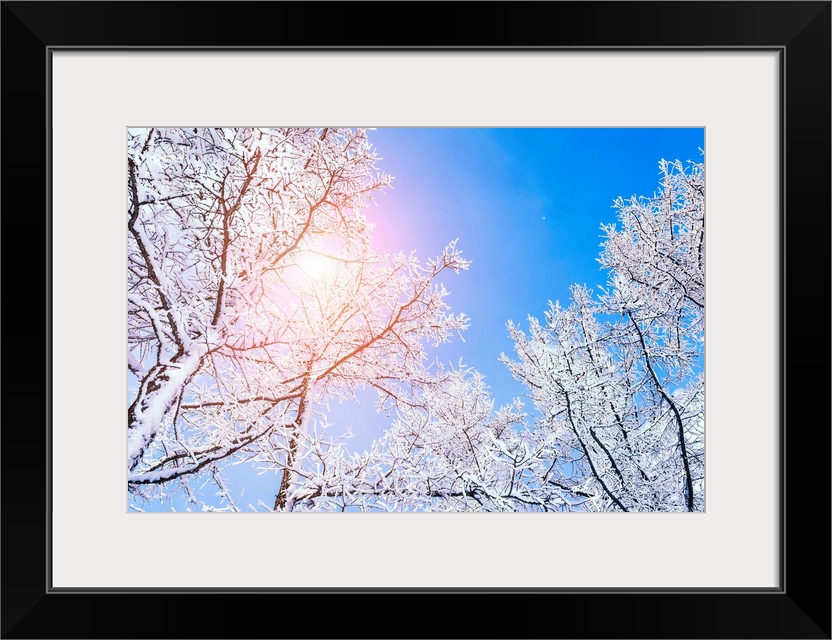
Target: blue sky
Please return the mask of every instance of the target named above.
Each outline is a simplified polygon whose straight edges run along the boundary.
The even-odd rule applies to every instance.
[[[392,190],[377,198],[377,206],[367,210],[368,218],[376,224],[375,238],[379,246],[391,250],[415,250],[422,259],[439,254],[447,242],[459,237],[458,246],[472,263],[468,271],[444,277],[453,313],[463,312],[471,318],[470,327],[460,339],[434,350],[441,362],[456,362],[460,359],[484,374],[498,405],[504,404],[525,391],[498,360],[501,351],[513,355],[513,346],[505,326],[510,319],[525,325],[530,314],[542,318],[550,300],[568,304],[570,284],[604,285],[607,279],[596,260],[600,252],[601,224],[615,221],[614,198],[654,194],[659,185],[659,159],[702,161],[704,128],[662,129],[627,128],[563,129],[504,128],[500,129],[382,128],[368,134],[380,155],[379,168],[396,177]],[[360,428],[372,419],[372,393],[361,406],[350,405],[338,410],[332,421],[353,421],[357,446],[379,433],[383,420],[372,429]]]
[[[568,304],[570,284],[605,285],[606,277],[596,260],[600,250],[600,224],[615,221],[613,202],[618,196],[651,196],[659,186],[659,159],[702,161],[704,128],[545,129],[521,128],[486,129],[385,128],[371,131],[368,136],[380,155],[378,168],[395,177],[393,188],[377,198],[377,204],[365,212],[375,225],[374,244],[381,250],[416,252],[421,260],[438,255],[449,241],[459,238],[458,246],[472,263],[469,270],[442,280],[451,292],[447,300],[454,313],[464,312],[470,319],[470,328],[458,339],[431,352],[444,363],[463,361],[484,374],[498,406],[525,392],[498,360],[500,353],[514,354],[505,323],[511,319],[526,327],[528,315],[542,318],[550,300]],[[333,405],[330,418],[335,436],[351,424],[355,435],[350,448],[363,449],[390,423],[388,418],[373,413],[374,391],[360,395],[360,404]],[[234,493],[257,477],[243,472]],[[274,485],[274,476],[267,474],[261,480]],[[251,499],[260,492],[249,486]]]

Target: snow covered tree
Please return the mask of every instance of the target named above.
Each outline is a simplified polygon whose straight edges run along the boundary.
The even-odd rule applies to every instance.
[[[695,162],[687,169],[679,162],[660,162],[661,188],[652,198],[617,199],[618,223],[604,226],[605,240],[599,261],[610,273],[607,287],[597,298],[586,287],[574,286],[568,308],[553,303],[543,322],[531,317],[528,335],[509,322],[510,333],[515,343],[517,361],[501,356],[516,378],[527,385],[539,414],[535,430],[538,439],[549,444],[551,463],[537,484],[559,486],[564,499],[587,510],[658,511],[700,511],[704,509],[703,352],[704,348],[704,165]]]
[[[380,255],[371,246],[369,224],[363,211],[393,180],[375,169],[376,156],[364,130],[287,128],[269,129],[152,128],[128,131],[127,196],[128,258],[128,368],[132,377],[127,426],[128,490],[136,497],[151,499],[181,491],[192,508],[215,509],[200,498],[193,486],[213,482],[226,509],[237,510],[223,472],[243,462],[274,473],[272,497],[257,504],[272,510],[293,510],[299,488],[344,452],[318,429],[317,408],[332,398],[350,398],[358,389],[373,387],[390,408],[414,393],[414,385],[427,378],[425,343],[439,344],[468,325],[465,316],[450,314],[438,274],[468,268],[454,241],[436,258],[421,265],[413,255]]]
[[[421,380],[408,400],[399,404],[396,420],[369,452],[347,455],[343,452],[336,465],[330,460],[329,469],[310,478],[298,492],[299,499],[327,498],[308,505],[311,510],[354,507],[366,511],[524,511],[528,505],[539,507],[525,489],[521,472],[532,458],[515,427],[521,425],[524,417],[518,402],[494,412],[494,403],[479,373],[465,368],[446,370],[440,367],[430,378]]]

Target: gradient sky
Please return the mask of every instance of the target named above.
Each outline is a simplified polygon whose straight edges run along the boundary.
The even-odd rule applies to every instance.
[[[367,210],[368,218],[375,223],[374,242],[379,249],[414,251],[423,259],[439,254],[447,242],[459,237],[458,247],[472,264],[468,271],[442,278],[451,293],[446,299],[454,313],[463,312],[470,317],[470,328],[458,339],[432,352],[444,363],[462,361],[484,374],[498,406],[525,392],[498,360],[501,351],[512,357],[514,349],[505,325],[509,319],[526,326],[529,314],[542,319],[550,300],[569,304],[569,285],[577,283],[596,288],[607,280],[597,261],[601,240],[600,224],[615,221],[614,198],[653,195],[659,186],[659,159],[702,161],[704,128],[651,129],[413,128],[382,128],[368,134],[380,157],[378,168],[396,177],[392,190],[377,198],[377,205]],[[372,408],[374,393],[368,392],[361,403],[337,408],[331,418],[336,425],[352,422],[356,436],[352,445],[359,448],[379,434],[386,420],[374,419]]]
[[[483,373],[498,406],[525,392],[498,360],[501,352],[514,356],[505,323],[511,319],[527,328],[527,316],[542,318],[550,300],[569,304],[569,286],[575,282],[596,288],[607,281],[596,259],[600,252],[601,224],[616,221],[612,203],[617,197],[650,196],[659,188],[659,159],[703,160],[704,128],[544,129],[522,128],[486,129],[384,128],[368,132],[380,158],[378,168],[395,177],[393,189],[377,197],[377,204],[366,210],[367,218],[375,224],[374,245],[381,250],[416,252],[421,261],[439,254],[449,241],[459,238],[458,247],[472,263],[469,271],[442,276],[450,294],[446,299],[454,313],[464,312],[470,319],[470,328],[459,338],[430,352],[444,363],[463,361]],[[331,405],[332,436],[340,434],[350,424],[355,435],[350,449],[363,450],[391,421],[374,413],[375,391],[359,394],[359,404]],[[235,494],[248,485],[247,497],[253,501],[260,492],[251,485],[254,481],[275,485],[274,475],[256,476],[240,464]]]

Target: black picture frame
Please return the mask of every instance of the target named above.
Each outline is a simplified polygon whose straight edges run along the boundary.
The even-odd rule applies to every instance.
[[[2,2],[2,303],[2,415],[0,484],[2,519],[2,638],[211,637],[383,637],[830,638],[830,381],[827,363],[830,346],[830,2],[597,2],[382,3],[207,2]],[[62,479],[51,477],[48,442],[50,419],[50,359],[49,269],[61,268],[49,262],[49,92],[51,52],[63,48],[108,50],[131,47],[206,49],[217,48],[462,48],[474,50],[544,48],[669,49],[763,49],[779,51],[781,66],[781,132],[780,360],[781,530],[780,587],[755,590],[422,590],[188,591],[139,590],[58,592],[51,587],[48,547],[50,527],[49,485]],[[377,612],[387,609],[403,622],[395,628],[361,619],[361,610]],[[754,491],[753,477],[737,491]],[[79,412],[93,400],[78,397]],[[245,17],[246,30],[232,28]],[[811,296],[802,291],[811,282]]]

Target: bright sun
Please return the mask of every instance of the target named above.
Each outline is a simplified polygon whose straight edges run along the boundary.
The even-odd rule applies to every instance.
[[[307,250],[300,253],[296,259],[296,263],[307,279],[316,280],[320,280],[331,268],[332,264],[332,260],[327,256],[317,252]]]

